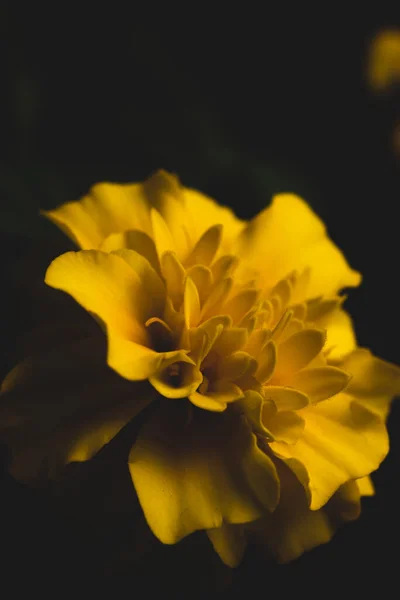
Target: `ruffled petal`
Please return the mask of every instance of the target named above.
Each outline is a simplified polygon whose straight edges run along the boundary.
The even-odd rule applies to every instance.
[[[309,297],[334,294],[343,287],[360,285],[360,275],[349,267],[342,253],[328,237],[323,223],[302,199],[292,194],[280,194],[274,197],[272,204],[251,221],[242,234],[237,255],[243,256],[246,261],[265,275],[271,287],[293,270],[300,271],[310,267],[310,280],[307,292]]]
[[[163,404],[142,428],[130,454],[129,465],[132,479],[147,521],[154,534],[164,543],[172,544],[194,531],[200,529],[212,529],[221,527],[223,523],[243,523],[259,518],[266,504],[272,511],[278,500],[279,486],[275,468],[272,462],[257,446],[255,436],[241,418],[236,415],[209,413],[205,411],[194,411],[189,420],[186,406],[168,403]]]
[[[361,400],[363,405],[368,407],[368,409],[379,415],[382,419],[386,419],[388,414],[392,398],[397,395],[400,395],[400,368],[390,363],[376,357],[367,349],[359,348],[347,356],[343,362],[343,367],[352,374],[352,378],[347,389],[348,393],[352,394]]]
[[[100,183],[92,187],[89,194],[80,200],[66,203],[53,210],[43,211],[44,215],[59,227],[79,246],[83,249],[98,249],[107,236],[113,233],[133,229],[137,229],[150,233],[149,204],[143,192],[143,184],[133,184],[123,185],[108,183]]]
[[[294,446],[272,443],[270,449],[292,469],[306,490],[311,509],[315,510],[324,505],[338,488],[348,480],[360,478],[376,470],[388,452],[388,434],[381,418],[364,407],[351,396],[342,393],[330,399],[300,411],[305,421],[305,427],[302,435]]]

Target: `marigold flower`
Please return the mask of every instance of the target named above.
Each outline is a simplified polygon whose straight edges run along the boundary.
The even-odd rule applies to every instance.
[[[323,224],[303,200],[292,194],[277,194],[271,205],[248,223],[197,191],[183,187],[176,177],[161,171],[142,184],[120,185],[105,183],[94,186],[85,198],[44,213],[82,248],[57,257],[48,268],[45,281],[50,286],[68,293],[98,321],[107,338],[107,364],[126,381],[135,382],[129,402],[120,402],[118,393],[101,394],[96,420],[75,429],[73,435],[59,435],[51,442],[60,463],[88,460],[147,405],[155,404],[140,430],[129,455],[129,471],[147,522],[161,543],[173,544],[196,530],[206,530],[213,546],[225,563],[233,567],[240,562],[248,538],[263,541],[278,560],[285,562],[330,539],[338,523],[358,517],[361,496],[374,493],[369,477],[388,453],[388,438],[385,423],[392,397],[400,391],[400,369],[357,347],[351,319],[342,307],[341,289],[358,285],[361,278],[330,239]],[[3,383],[4,405],[9,411],[19,367]],[[79,352],[90,354],[91,345]]]

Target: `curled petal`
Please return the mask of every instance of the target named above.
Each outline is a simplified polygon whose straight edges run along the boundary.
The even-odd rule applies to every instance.
[[[202,381],[203,377],[201,373],[190,357],[183,352],[175,351],[173,352],[165,353],[161,364],[157,371],[149,377],[149,381],[160,394],[168,398],[184,398],[195,392]]]
[[[388,452],[388,437],[385,425],[380,417],[367,409],[345,393],[341,393],[332,398],[300,411],[305,420],[305,427],[301,437],[294,446],[272,443],[270,449],[292,469],[306,490],[312,510],[316,510],[325,504],[337,489],[348,480],[361,478],[376,470]]]

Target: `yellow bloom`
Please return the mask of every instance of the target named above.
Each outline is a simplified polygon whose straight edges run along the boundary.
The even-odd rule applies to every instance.
[[[360,494],[373,493],[367,476],[380,465],[389,448],[385,423],[391,398],[400,390],[400,370],[357,347],[350,318],[342,307],[341,289],[360,284],[360,275],[350,268],[339,249],[330,241],[323,224],[302,199],[290,194],[277,195],[270,206],[249,223],[237,219],[232,212],[192,189],[183,188],[175,177],[161,171],[142,184],[124,185],[100,184],[93,187],[89,195],[45,214],[83,249],[57,257],[47,270],[45,283],[68,293],[97,320],[107,337],[107,363],[122,379],[135,382],[129,402],[103,388],[95,419],[82,419],[70,434],[62,430],[65,402],[60,410],[58,433],[49,443],[54,460],[61,464],[89,459],[149,403],[154,405],[138,434],[128,457],[131,477],[149,527],[162,542],[171,545],[196,530],[206,530],[217,553],[231,567],[239,563],[248,537],[261,537],[278,560],[287,561],[330,538],[338,522],[358,516]],[[8,432],[18,427],[18,411],[12,407],[27,369],[16,368],[3,383],[3,406],[8,417]],[[76,363],[93,351],[92,341],[76,355],[75,345],[69,350]],[[37,463],[24,470],[24,458],[16,471],[27,478],[38,470]],[[67,415],[79,414],[79,399],[74,399],[74,409]],[[96,397],[84,401],[95,407]],[[8,443],[15,444],[13,435],[8,433]]]

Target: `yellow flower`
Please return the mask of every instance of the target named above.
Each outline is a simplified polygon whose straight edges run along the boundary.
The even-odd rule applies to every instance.
[[[392,85],[400,80],[400,30],[381,30],[374,38],[371,43],[368,60],[368,78],[371,88],[379,92],[385,91]]]
[[[288,193],[276,196],[269,207],[247,224],[199,192],[182,187],[177,178],[161,171],[141,185],[97,184],[83,200],[69,203],[45,214],[83,249],[57,257],[48,268],[45,281],[50,286],[67,292],[98,321],[107,338],[107,363],[121,378],[132,382],[129,403],[118,394],[103,388],[95,419],[80,421],[72,434],[63,432],[62,418],[47,451],[54,453],[42,469],[53,459],[63,463],[88,460],[146,406],[153,403],[128,456],[131,477],[148,524],[160,541],[170,545],[197,530],[206,530],[215,549],[227,565],[238,565],[248,538],[262,539],[278,559],[284,562],[329,539],[338,523],[358,516],[360,495],[373,493],[368,475],[377,469],[389,449],[385,423],[391,398],[400,390],[400,370],[357,347],[350,318],[342,307],[341,289],[360,284],[360,275],[350,268],[339,249],[330,241],[323,224],[302,199]],[[4,380],[4,405],[9,412],[22,373],[18,367]],[[77,365],[93,351],[92,340],[73,357]],[[72,417],[80,414],[79,400],[73,399]],[[18,410],[15,422],[9,417],[9,431],[18,427]],[[87,401],[95,408],[96,396]]]

